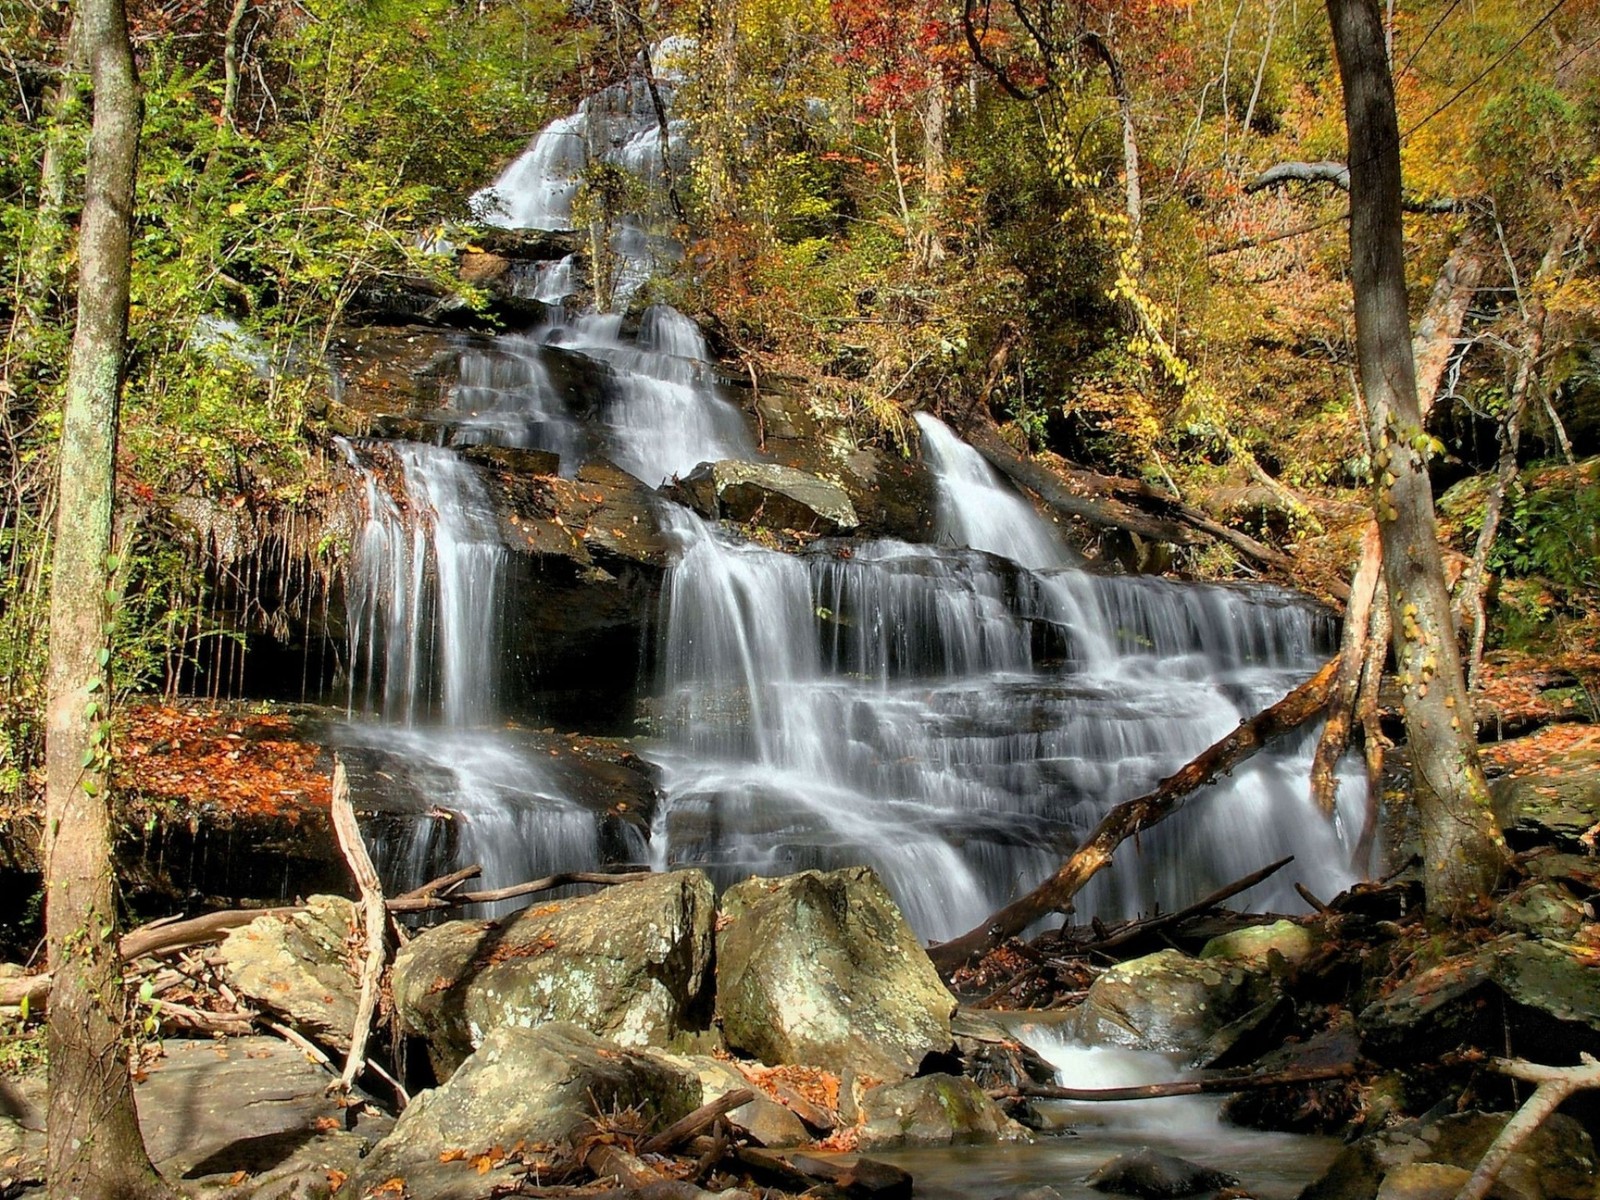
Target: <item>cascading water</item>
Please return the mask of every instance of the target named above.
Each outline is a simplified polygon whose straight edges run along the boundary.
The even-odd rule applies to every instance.
[[[1043,877],[1113,804],[1140,793],[1310,674],[1331,649],[1333,627],[1321,612],[1290,592],[1095,575],[1078,568],[1053,527],[943,424],[919,415],[924,456],[937,484],[938,546],[824,540],[798,555],[764,549],[661,499],[660,524],[676,548],[656,618],[656,693],[646,702],[660,735],[646,751],[660,769],[663,793],[646,851],[658,865],[703,865],[723,884],[748,874],[872,863],[925,938],[959,934]],[[441,424],[447,447],[395,445],[399,489],[368,470],[365,522],[350,582],[354,697],[390,723],[361,730],[430,780],[439,806],[459,815],[457,861],[484,861],[489,887],[550,870],[594,867],[602,853],[591,815],[568,798],[564,781],[507,730],[492,728],[502,546],[473,468],[450,447],[485,443],[554,451],[564,475],[606,457],[651,486],[707,461],[757,455],[743,416],[722,396],[701,330],[670,306],[646,307],[635,329],[619,314],[568,312],[575,267],[570,257],[518,275],[518,289],[553,305],[543,325],[464,350]],[[1352,786],[1331,824],[1308,805],[1309,734],[1266,750],[1120,856],[1079,898],[1079,913],[1114,916],[1177,906],[1289,853],[1298,857],[1294,879],[1329,895],[1354,879],[1348,856],[1361,816]],[[499,224],[564,229],[584,165],[600,158],[660,184],[661,136],[655,112],[638,82],[614,86],[545,129],[479,204],[499,203]],[[1249,894],[1258,906],[1298,909],[1300,900],[1278,877]],[[408,853],[412,880],[424,871],[434,839],[418,835]]]

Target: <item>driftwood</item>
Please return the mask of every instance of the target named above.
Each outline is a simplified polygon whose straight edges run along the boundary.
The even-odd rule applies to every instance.
[[[1522,1081],[1536,1084],[1535,1091],[1501,1131],[1457,1196],[1455,1200],[1484,1200],[1509,1157],[1565,1100],[1577,1091],[1600,1087],[1600,1060],[1582,1052],[1580,1066],[1550,1067],[1522,1060],[1492,1059],[1489,1065],[1496,1071]]]
[[[1305,723],[1323,710],[1330,696],[1339,660],[1332,659],[1304,684],[1215,743],[1149,793],[1115,806],[1053,875],[1033,891],[1015,901],[966,934],[928,949],[931,959],[946,975],[1051,913],[1069,911],[1072,898],[1093,876],[1111,864],[1113,853],[1121,843],[1178,811],[1192,792],[1251,757],[1272,739]]]
[[[1071,1088],[1049,1085],[1027,1084],[1017,1089],[1003,1089],[1001,1095],[1018,1095],[1033,1099],[1050,1099],[1089,1102],[1127,1101],[1204,1094],[1232,1093],[1348,1078],[1356,1073],[1355,1063],[1346,1063],[1325,1067],[1301,1068],[1266,1074],[1223,1073],[1170,1082],[1100,1089]]]
[[[361,896],[366,953],[361,974],[359,1000],[350,1045],[339,1086],[348,1092],[365,1061],[365,1049],[377,1003],[380,982],[387,959],[388,916],[379,878],[364,844],[349,793],[348,779],[342,760],[336,757],[332,783],[331,817],[339,846],[355,880]]]
[[[822,1183],[860,1200],[912,1200],[913,1178],[909,1173],[894,1165],[868,1158],[824,1158],[801,1153],[782,1154],[752,1147],[742,1147],[737,1152],[737,1160],[760,1174],[777,1180],[785,1190],[808,1192]]]

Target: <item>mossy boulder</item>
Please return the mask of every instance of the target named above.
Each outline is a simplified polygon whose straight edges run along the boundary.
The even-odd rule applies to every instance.
[[[1098,977],[1070,1022],[1075,1035],[1086,1042],[1147,1050],[1176,1050],[1196,1062],[1214,1060],[1276,1011],[1282,997],[1267,971],[1255,963],[1220,957],[1196,959],[1175,950],[1167,950],[1119,964]]]
[[[704,1028],[708,1014],[703,996],[711,959],[715,897],[710,880],[700,871],[680,871],[609,888],[590,896],[535,905],[502,921],[453,921],[422,933],[398,954],[392,979],[395,1004],[402,1031],[427,1039],[437,1072],[444,1076],[475,1050],[495,1028],[567,1021],[626,1046],[667,1045],[677,1036]]]
[[[863,1121],[857,1132],[862,1151],[902,1146],[950,1145],[955,1143],[1028,1140],[1028,1132],[1005,1115],[973,1079],[936,1073],[874,1088],[864,1094],[859,1110]]]
[[[1200,959],[1223,959],[1254,963],[1269,963],[1274,953],[1287,963],[1296,964],[1305,961],[1317,948],[1318,940],[1311,930],[1292,921],[1281,920],[1271,923],[1243,928],[1212,938],[1200,951]]]
[[[504,1152],[519,1144],[529,1148],[567,1144],[594,1120],[625,1109],[637,1109],[646,1129],[658,1130],[688,1114],[700,1103],[701,1085],[694,1074],[659,1057],[606,1042],[571,1024],[549,1023],[531,1029],[505,1024],[489,1032],[481,1045],[443,1086],[417,1095],[398,1120],[394,1131],[374,1148],[353,1183],[352,1195],[359,1196],[395,1178],[405,1181],[405,1195],[441,1200],[467,1200],[490,1195],[496,1186],[514,1182],[512,1166],[481,1172],[473,1160],[499,1146]]]
[[[928,1055],[948,1052],[953,1044],[950,1018],[956,1006],[925,952],[874,871],[863,866],[825,873],[813,871],[778,879],[751,879],[728,890],[723,899],[724,924],[717,938],[717,1013],[728,1045],[770,1064],[803,1064],[894,1083],[915,1073]]]

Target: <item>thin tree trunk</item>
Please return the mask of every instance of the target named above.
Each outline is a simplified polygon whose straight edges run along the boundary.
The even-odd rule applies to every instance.
[[[1380,528],[1403,704],[1424,853],[1424,885],[1430,909],[1443,917],[1460,915],[1487,898],[1504,873],[1509,856],[1489,804],[1488,789],[1478,759],[1436,529],[1406,304],[1398,121],[1384,46],[1382,16],[1375,0],[1327,0],[1344,93],[1349,144],[1362,152],[1351,155],[1351,266],[1355,300],[1357,348],[1375,478],[1374,501]]]
[[[54,978],[48,1033],[49,1075],[47,1170],[50,1194],[60,1200],[168,1196],[144,1150],[137,1120],[124,1038],[127,1010],[116,936],[117,914],[108,788],[108,614],[116,436],[129,296],[131,218],[142,109],[122,0],[82,0],[77,16],[91,70],[93,118],[79,246],[78,312],[63,411],[58,519],[53,566],[46,726],[45,867],[48,949]]]
[[[947,133],[948,101],[944,80],[936,71],[927,91],[926,102],[921,115],[924,134],[923,165],[924,196],[927,202],[928,216],[925,259],[929,265],[943,260],[945,252],[940,229],[947,182]]]
[[[1391,628],[1386,587],[1380,578],[1371,611],[1361,683],[1356,704],[1356,717],[1361,727],[1366,789],[1366,804],[1362,830],[1351,859],[1354,870],[1365,872],[1369,867],[1377,835],[1382,799],[1382,772],[1388,742],[1381,730],[1379,695],[1384,667],[1389,650]]]
[[[1106,41],[1099,34],[1089,33],[1085,38],[1086,43],[1107,69],[1118,111],[1121,128],[1124,166],[1125,211],[1129,227],[1129,247],[1136,257],[1140,251],[1142,242],[1142,192],[1139,150],[1131,93],[1119,61]]]
[[[1565,222],[1556,228],[1552,241],[1536,273],[1523,314],[1524,332],[1501,434],[1496,479],[1486,499],[1484,518],[1463,589],[1472,606],[1473,619],[1468,662],[1468,692],[1478,691],[1487,627],[1486,592],[1487,563],[1497,538],[1505,498],[1517,478],[1521,428],[1530,393],[1536,382],[1537,364],[1544,345],[1546,310],[1542,292],[1557,271],[1573,231]]]
[[[239,35],[251,0],[235,0],[225,32],[223,57],[224,67],[224,91],[221,103],[222,116],[230,125],[234,124],[239,88]]]
[[[1275,738],[1305,723],[1324,709],[1332,690],[1338,660],[1332,659],[1307,681],[1275,704],[1245,722],[1160,783],[1154,791],[1113,807],[1050,878],[964,935],[929,948],[929,956],[940,971],[951,972],[1049,914],[1070,911],[1072,899],[1092,877],[1110,865],[1117,846],[1177,812],[1192,792],[1250,757]]]
[[[1311,797],[1321,812],[1329,817],[1334,813],[1337,797],[1337,765],[1348,744],[1365,658],[1371,610],[1381,571],[1381,544],[1376,526],[1369,522],[1363,534],[1359,564],[1353,580],[1342,633],[1338,672],[1328,718],[1316,747],[1310,777]]]

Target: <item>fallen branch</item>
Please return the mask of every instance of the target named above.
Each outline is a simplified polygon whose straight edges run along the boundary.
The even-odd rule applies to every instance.
[[[1186,908],[1164,915],[1133,921],[1082,947],[1079,952],[1083,953],[1109,950],[1126,943],[1139,936],[1170,927],[1215,908],[1234,896],[1269,878],[1295,859],[1292,855],[1257,870],[1214,892]]]
[[[1050,913],[1069,911],[1072,898],[1095,875],[1111,864],[1113,852],[1123,841],[1151,827],[1178,811],[1191,793],[1254,755],[1269,741],[1304,724],[1323,710],[1330,696],[1339,660],[1333,658],[1305,683],[1212,745],[1149,793],[1113,807],[1052,877],[966,934],[928,949],[935,966],[947,974]]]
[[[640,1155],[664,1153],[695,1136],[721,1116],[756,1099],[755,1091],[744,1088],[736,1088],[703,1105],[644,1142],[637,1148]]]
[[[1013,1094],[1035,1099],[1050,1099],[1089,1102],[1129,1101],[1203,1094],[1232,1093],[1348,1078],[1356,1074],[1356,1064],[1346,1063],[1327,1067],[1301,1068],[1266,1074],[1226,1073],[1170,1082],[1100,1089],[1073,1088],[1050,1085],[1026,1084],[1017,1089],[1006,1089],[1004,1094]]]
[[[1600,1060],[1587,1053],[1581,1053],[1579,1066],[1550,1067],[1518,1059],[1492,1059],[1489,1065],[1493,1070],[1519,1080],[1536,1084],[1535,1091],[1503,1128],[1458,1194],[1455,1200],[1484,1200],[1511,1154],[1570,1096],[1580,1090],[1600,1088]]]
[[[347,776],[342,759],[336,756],[332,784],[331,814],[333,827],[342,853],[354,877],[361,896],[366,953],[362,971],[360,993],[350,1046],[340,1081],[340,1088],[348,1093],[366,1060],[365,1048],[376,1006],[380,982],[387,958],[387,927],[389,918],[379,878],[364,844],[350,797]]]
[[[466,882],[481,876],[482,868],[480,864],[472,864],[428,882],[420,887],[398,895],[394,900],[408,900],[427,899],[441,893],[447,894]],[[394,911],[391,900],[391,911]]]
[[[478,892],[455,892],[444,896],[422,897],[397,897],[386,904],[391,913],[418,912],[483,903],[494,903],[578,883],[610,885],[641,881],[653,877],[650,871],[630,872],[566,872],[503,888]]]

